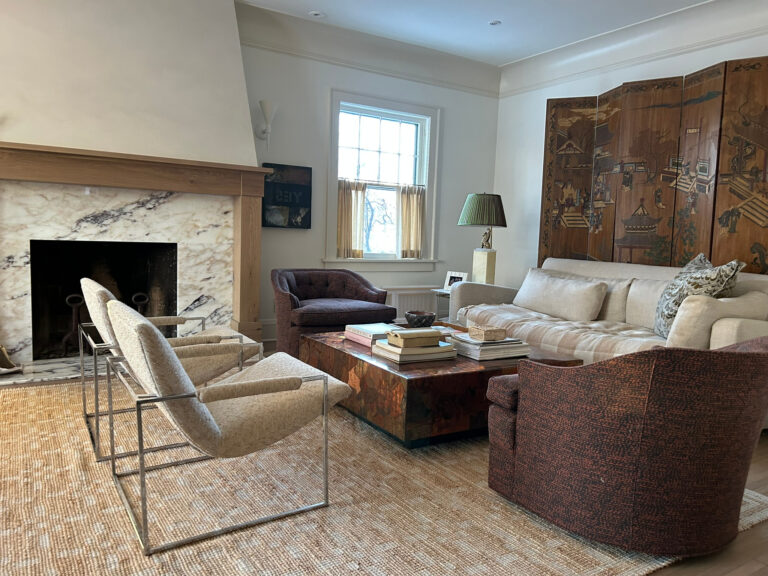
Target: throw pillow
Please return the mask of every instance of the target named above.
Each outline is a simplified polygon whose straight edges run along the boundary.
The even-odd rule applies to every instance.
[[[713,269],[714,267],[704,254],[700,253],[686,264],[682,269],[678,275],[685,273],[686,274],[699,271]],[[737,280],[736,273],[732,277],[727,280],[720,292],[713,296],[717,298],[730,296]]]
[[[596,318],[598,320],[603,320],[615,322],[626,322],[626,317],[627,299],[633,279],[631,278],[615,278],[593,277],[558,270],[544,269],[539,269],[539,271],[553,277],[569,279],[574,279],[592,282],[602,282],[606,284],[607,288],[605,297],[601,309]]]
[[[765,320],[768,315],[768,294],[761,292],[751,292],[739,297],[718,299],[703,295],[692,295],[684,300],[671,327],[666,346],[702,349],[709,349],[712,326],[718,320],[724,318],[742,318],[760,320]]]
[[[560,278],[551,276],[539,269],[531,268],[526,277],[513,302],[514,305],[559,318],[574,321],[594,321],[601,309],[607,288],[605,282],[592,282],[585,280]]]
[[[669,335],[670,329],[680,306],[685,298],[690,295],[704,294],[713,297],[722,293],[728,286],[732,286],[736,275],[746,264],[734,260],[721,266],[700,269],[696,269],[696,264],[687,270],[685,266],[667,286],[658,301],[654,329],[655,333],[665,338]]]

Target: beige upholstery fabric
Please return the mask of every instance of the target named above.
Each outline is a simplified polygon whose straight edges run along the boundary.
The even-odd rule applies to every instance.
[[[94,281],[83,277],[80,281],[81,287],[91,320],[95,326],[104,343],[113,344],[116,340],[107,311],[107,303],[112,300],[116,299],[112,293],[101,285]]]
[[[663,280],[671,280],[682,269],[678,267],[668,267],[648,265],[624,263],[579,260],[555,258],[548,258],[542,265],[542,269],[562,271],[580,275],[607,278],[620,278],[627,279],[631,278]]]
[[[449,320],[464,323],[465,319],[463,308],[469,304],[477,304],[481,303],[488,304],[512,303],[517,293],[517,289],[510,288],[489,284],[470,282],[458,282],[451,285]]]
[[[476,305],[467,310],[468,324],[479,324],[496,326],[505,328],[508,336],[522,339],[531,345],[545,351],[567,354],[581,359],[587,364],[620,355],[665,345],[665,340],[654,334],[652,330],[619,322],[599,321],[569,321],[556,318],[512,305]]]
[[[214,386],[205,387],[197,390],[197,397],[202,403],[207,403],[253,395],[272,393],[298,389],[302,383],[302,378],[295,376],[288,377],[280,377],[249,381],[220,383]]]
[[[606,320],[616,322],[624,322],[626,319],[626,303],[632,279],[611,278],[584,276],[558,270],[540,269],[539,273],[552,277],[580,280],[590,282],[598,282],[605,283],[607,288],[605,298],[602,306],[596,318],[598,320]]]
[[[109,343],[115,342],[115,336],[108,316],[107,307],[107,302],[117,299],[110,291],[94,281],[87,278],[81,278],[81,286],[89,313],[103,341]],[[217,326],[202,331],[192,336],[167,339],[172,347],[194,344],[215,344],[224,339],[242,339],[243,345],[243,360],[255,357],[259,360],[263,358],[263,345],[225,326]],[[234,359],[221,357],[216,360],[217,369],[210,365],[206,367],[205,371],[212,374],[209,378],[221,374],[238,365],[240,358],[238,350],[238,354]],[[166,325],[183,323],[183,317],[182,316],[164,317],[158,322],[156,317],[148,320],[156,325]],[[206,352],[202,355],[210,356],[210,352]],[[166,322],[163,318],[174,320]]]
[[[147,392],[162,396],[195,393],[195,387],[164,337],[152,324],[136,311],[119,301],[113,300],[107,304],[109,316],[122,354],[125,358],[138,382]],[[216,423],[207,408],[195,398],[191,398],[158,403],[160,408],[191,443],[207,454],[214,455],[218,453],[220,432]]]
[[[674,347],[684,347],[700,349],[709,349],[712,325],[721,318],[745,318],[759,320],[768,320],[768,294],[761,292],[751,292],[739,297],[718,299],[705,295],[692,295],[687,297],[680,306],[667,338],[667,346]]]
[[[153,325],[135,311],[118,301],[108,303],[108,312],[121,350],[139,383],[147,390],[163,396],[196,393],[194,398],[159,403],[164,412],[193,445],[209,455],[219,457],[234,457],[254,452],[291,434],[321,414],[323,405],[323,383],[321,379],[302,383],[298,389],[291,389],[296,383],[296,377],[319,376],[323,373],[283,353],[278,353],[218,383],[197,392],[167,341]],[[351,388],[342,381],[328,377],[328,407],[351,394]],[[197,397],[202,397],[208,404],[202,403]],[[254,395],[243,396],[247,391]]]
[[[631,284],[627,299],[626,314],[626,323],[646,328],[653,329],[655,322],[657,305],[660,297],[669,282],[668,280],[639,279],[635,278]]]
[[[712,327],[710,342],[710,348],[713,349],[721,348],[735,343],[765,336],[768,336],[768,321],[736,318],[724,318],[715,321]],[[768,417],[766,422],[768,425]]]
[[[513,302],[515,306],[524,307],[542,313],[572,321],[594,321],[601,310],[608,286],[603,282],[594,282],[586,280],[581,280],[575,277],[567,279],[552,276],[539,269],[531,268],[528,273]]]

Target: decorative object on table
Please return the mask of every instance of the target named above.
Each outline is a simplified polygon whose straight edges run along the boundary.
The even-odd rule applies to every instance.
[[[469,326],[468,335],[473,339],[481,341],[495,341],[504,340],[506,337],[506,330],[502,328],[484,325]]]
[[[447,290],[455,283],[465,281],[467,280],[468,274],[467,272],[448,271],[445,278],[444,289]]]
[[[419,310],[415,311],[405,311],[405,318],[410,328],[422,328],[431,326],[435,320],[436,316],[436,312],[422,311]]]
[[[457,332],[450,337],[450,340],[454,345],[458,354],[478,361],[483,361],[496,359],[522,357],[530,355],[530,348],[528,344],[517,338],[505,338],[500,340],[488,341],[476,339],[465,333]]]
[[[495,277],[496,252],[492,247],[492,226],[507,227],[501,196],[496,194],[473,194],[468,194],[457,224],[463,226],[484,226],[488,227],[483,235],[480,248],[475,249],[473,257],[473,264],[472,281],[482,283],[493,284]]]
[[[382,323],[373,323],[369,324],[351,324],[346,326],[344,335],[348,339],[367,346],[372,346],[374,341],[384,338],[387,338],[389,333],[393,331],[401,330],[402,328],[392,324]]]
[[[372,348],[372,354],[397,363],[401,363],[450,359],[456,357],[456,351],[451,343],[441,341],[442,331],[430,328],[423,329],[405,329],[388,333],[386,339],[376,340]]]
[[[254,135],[258,138],[266,141],[266,149],[269,150],[272,120],[278,107],[268,100],[260,100],[259,103],[265,122],[259,129],[254,131]]]
[[[263,163],[263,168],[272,168],[274,172],[265,177],[265,184],[262,215],[262,227],[269,227],[311,229],[312,168],[269,163]]]
[[[443,332],[433,328],[424,328],[422,329],[404,329],[388,333],[386,337],[388,343],[399,348],[428,347],[438,346]]]

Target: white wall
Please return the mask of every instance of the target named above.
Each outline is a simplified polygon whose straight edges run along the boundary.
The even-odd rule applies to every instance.
[[[537,261],[543,161],[546,99],[597,95],[628,81],[685,75],[725,60],[768,55],[768,3],[763,0],[728,0],[709,4],[617,32],[508,66],[502,70],[495,180],[495,192],[503,196],[509,226],[494,233],[499,262],[495,282],[518,287],[528,267],[535,266]]]
[[[233,0],[0,0],[0,139],[5,141],[251,165],[256,163]]]
[[[493,184],[498,98],[465,91],[368,71],[359,66],[343,66],[325,61],[319,56],[312,58],[263,48],[243,45],[243,59],[254,124],[262,123],[257,100],[268,99],[279,104],[273,121],[270,148],[267,152],[264,141],[256,141],[260,161],[307,166],[313,168],[312,230],[264,229],[262,237],[262,300],[261,313],[266,340],[274,335],[274,308],[270,272],[273,268],[324,267],[327,209],[336,210],[335,206],[326,206],[331,134],[331,90],[336,89],[440,108],[441,114],[437,188],[436,264],[419,264],[384,265],[342,266],[333,262],[327,267],[346,267],[360,272],[378,286],[443,285],[446,270],[471,271],[472,247],[479,246],[482,230],[477,228],[459,228],[456,223],[467,192],[491,191]],[[243,39],[253,34],[248,21],[239,17]],[[249,13],[258,9],[238,6]]]

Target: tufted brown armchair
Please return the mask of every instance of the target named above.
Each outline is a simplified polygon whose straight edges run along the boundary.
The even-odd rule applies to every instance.
[[[390,322],[396,317],[396,308],[384,304],[388,292],[376,288],[363,277],[351,271],[340,269],[273,269],[271,275],[275,298],[277,326],[277,350],[298,357],[301,334],[344,330],[346,324]]]
[[[694,556],[717,551],[737,536],[740,508],[751,458],[768,408],[768,336],[716,350],[661,348],[627,355],[581,367],[555,367],[527,361],[520,363],[518,376],[496,376],[489,381],[489,486],[504,496],[561,527],[591,539],[632,550],[661,555]]]

